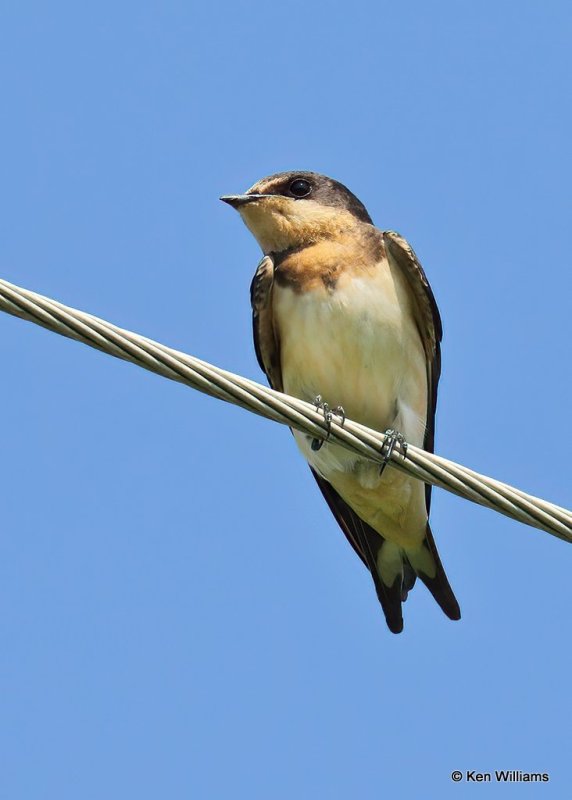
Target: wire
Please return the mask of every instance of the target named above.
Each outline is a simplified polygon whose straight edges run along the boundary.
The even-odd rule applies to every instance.
[[[323,413],[311,404],[269,388],[150,339],[118,327],[106,321],[0,279],[0,310],[29,321],[178,382],[272,420],[300,430],[313,438],[325,438],[329,433]],[[572,541],[572,512],[469,469],[452,461],[407,444],[405,456],[403,446],[397,442],[390,458],[392,466],[429,483],[567,541]],[[333,416],[328,440],[374,462],[382,463],[385,435],[350,420],[340,420]]]

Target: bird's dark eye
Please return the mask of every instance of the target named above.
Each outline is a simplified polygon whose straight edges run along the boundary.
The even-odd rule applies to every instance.
[[[296,179],[290,184],[289,189],[290,192],[294,197],[299,198],[307,197],[311,192],[312,188],[310,183],[304,179]]]

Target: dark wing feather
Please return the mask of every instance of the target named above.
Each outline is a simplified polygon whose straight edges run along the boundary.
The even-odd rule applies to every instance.
[[[395,232],[389,231],[383,234],[388,254],[408,279],[409,285],[416,302],[415,317],[422,342],[426,353],[427,365],[428,398],[424,448],[431,453],[434,449],[435,419],[439,376],[441,372],[441,356],[440,345],[442,337],[442,323],[433,293],[424,271],[413,249],[405,239]],[[437,551],[430,525],[427,523],[425,546],[430,552],[436,568],[436,576],[431,578],[419,571],[419,575],[445,613],[452,619],[460,619],[459,605],[449,584]],[[426,484],[425,491],[428,516],[430,511],[432,485]]]
[[[331,511],[351,546],[367,568],[368,562],[360,541],[360,537],[356,533],[356,515],[351,508],[339,495],[333,488],[331,484],[323,478],[311,467],[309,467]]]
[[[438,308],[430,285],[423,269],[413,249],[405,239],[394,231],[385,231],[383,235],[388,254],[407,278],[416,303],[416,322],[427,357],[428,398],[427,415],[424,443],[424,448],[431,453],[434,449],[435,417],[439,377],[441,372],[441,354],[442,324]],[[426,505],[429,513],[431,498],[431,485],[426,484]]]
[[[402,603],[407,597],[407,592],[415,583],[415,574],[408,563],[404,562],[404,575],[399,574],[391,586],[384,583],[377,567],[379,553],[385,545],[385,539],[357,515],[335,490],[332,485],[311,468],[312,473],[329,507],[349,542],[357,554],[371,573],[378,598],[383,610],[389,629],[396,634],[403,630]]]
[[[253,332],[255,351],[259,365],[266,375],[271,387],[279,391],[283,391],[279,349],[279,345],[273,323],[272,292],[274,280],[274,264],[271,256],[266,256],[260,261],[251,284],[251,303],[253,314]]]

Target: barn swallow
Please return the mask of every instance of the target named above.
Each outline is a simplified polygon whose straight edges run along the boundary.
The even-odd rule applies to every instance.
[[[433,452],[437,388],[440,372],[441,318],[428,280],[411,246],[397,232],[377,230],[362,202],[340,182],[314,172],[284,172],[262,179],[243,194],[220,198],[237,210],[264,252],[251,285],[255,350],[259,363],[273,388],[310,402],[323,397],[330,408],[339,407],[349,418],[379,431],[397,430],[407,442]],[[431,487],[391,467],[380,472],[379,466],[327,440],[321,447],[309,435],[293,430],[297,445],[306,459],[324,497],[351,546],[370,571],[389,629],[396,634],[403,629],[402,604],[419,576],[449,619],[460,619],[460,609],[440,561],[429,523]]]

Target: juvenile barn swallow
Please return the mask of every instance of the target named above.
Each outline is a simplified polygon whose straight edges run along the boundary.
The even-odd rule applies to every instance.
[[[381,432],[391,429],[400,433],[407,442],[433,452],[435,414],[440,365],[441,318],[430,286],[412,247],[397,232],[377,230],[362,202],[340,182],[313,172],[284,172],[262,179],[244,194],[220,198],[237,210],[264,252],[251,286],[255,351],[271,387],[310,402],[323,397],[330,408],[339,406],[349,418]],[[330,442],[320,443],[303,433],[293,430],[297,445],[304,455],[324,497],[350,544],[370,571],[389,629],[396,634],[403,629],[402,606],[418,575],[449,619],[460,619],[459,606],[442,567],[429,524],[431,487],[391,467],[384,469]]]

